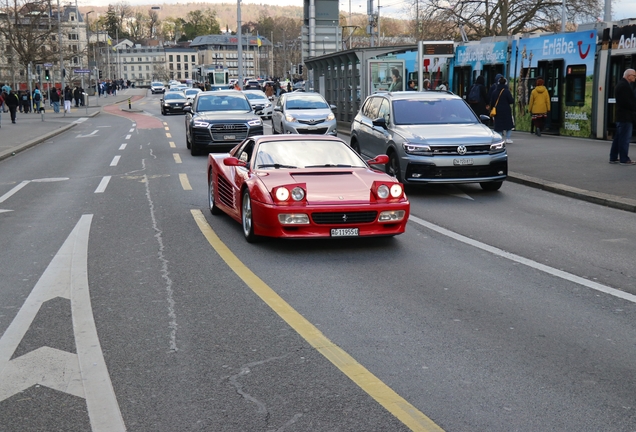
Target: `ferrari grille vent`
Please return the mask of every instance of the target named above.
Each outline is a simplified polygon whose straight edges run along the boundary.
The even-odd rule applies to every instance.
[[[375,221],[377,217],[377,211],[365,211],[363,212],[336,212],[314,213],[311,216],[315,224],[351,224],[370,223]]]
[[[217,183],[218,200],[225,205],[231,208],[236,208],[234,197],[231,186],[225,178],[219,175]]]

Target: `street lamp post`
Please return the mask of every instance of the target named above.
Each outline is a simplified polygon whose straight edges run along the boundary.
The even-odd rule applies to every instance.
[[[328,36],[324,36],[323,39],[323,55],[327,54],[326,53],[325,46],[325,40],[328,40],[329,38]]]
[[[91,88],[91,81],[92,70],[90,64],[90,41],[89,30],[90,32],[89,23],[89,14],[93,13],[95,12],[91,10],[91,11],[86,12],[86,38],[87,36],[86,52],[88,67],[88,68],[91,72],[90,74],[89,72],[89,79],[88,88]]]

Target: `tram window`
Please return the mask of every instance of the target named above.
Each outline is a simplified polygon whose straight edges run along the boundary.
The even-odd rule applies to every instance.
[[[586,65],[572,65],[567,67],[566,81],[565,86],[565,100],[566,106],[584,106],[585,102],[586,86]]]

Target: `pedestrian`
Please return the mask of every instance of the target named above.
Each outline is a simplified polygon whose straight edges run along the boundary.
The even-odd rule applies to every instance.
[[[514,126],[514,121],[512,115],[511,103],[512,105],[514,103],[514,99],[508,87],[506,79],[501,75],[498,85],[492,95],[492,98],[489,104],[492,107],[491,111],[496,110],[494,117],[494,131],[499,133],[504,136],[507,144],[513,143],[511,136],[511,132]]]
[[[402,78],[398,69],[394,67],[391,71],[391,74],[392,82],[388,90],[389,92],[398,91],[402,91],[403,89],[403,83]]]
[[[33,93],[33,100],[34,112],[39,114],[41,105],[42,99],[42,95],[39,89],[39,88],[36,87]]]
[[[273,100],[274,93],[274,89],[272,85],[269,83],[266,84],[265,93],[268,98],[268,99]]]
[[[423,91],[427,91],[431,90],[431,84],[429,79],[424,79],[423,81],[423,85],[422,87]]]
[[[471,107],[478,117],[482,115],[489,115],[489,102],[487,99],[487,91],[484,84],[485,82],[484,77],[480,75],[477,77],[475,82],[471,88],[468,95],[468,102]]]
[[[532,116],[532,122],[534,126],[536,135],[541,137],[541,131],[544,127],[545,121],[550,111],[551,105],[550,96],[548,90],[544,85],[544,81],[540,76],[536,80],[536,87],[532,90],[529,102],[528,108]]]
[[[636,122],[636,96],[632,87],[633,84],[636,80],[636,71],[633,69],[627,69],[615,87],[616,113],[616,128],[610,149],[609,162],[613,164],[619,163],[621,165],[635,165],[636,162],[631,160],[628,155],[630,142],[633,130],[633,123]]]
[[[417,89],[415,85],[415,81],[414,80],[410,80],[407,82],[408,88],[407,86],[407,91],[417,91]]]
[[[9,109],[11,119],[12,123],[16,124],[16,112],[20,103],[18,96],[14,91],[10,91],[8,95],[5,98],[5,103]]]
[[[1,126],[1,115],[4,109],[4,99],[5,93],[4,91],[0,91],[0,128]]]
[[[25,90],[25,91],[22,92],[21,97],[21,112],[28,113],[31,111],[31,104],[29,92]]]
[[[55,113],[59,113],[60,109],[60,95],[58,90],[55,87],[50,90],[51,96],[51,98],[50,96],[52,106]]]
[[[497,86],[498,88],[499,84],[500,79],[504,76],[501,74],[497,74],[493,83],[490,87],[488,91],[487,99],[488,101],[492,101],[492,96],[495,91],[497,91]]]
[[[64,105],[64,112],[66,113],[70,113],[71,111],[71,104],[73,97],[73,92],[69,85],[66,85],[63,95]]]
[[[447,81],[443,81],[436,89],[436,90],[443,91],[448,91],[448,85],[449,85]]]

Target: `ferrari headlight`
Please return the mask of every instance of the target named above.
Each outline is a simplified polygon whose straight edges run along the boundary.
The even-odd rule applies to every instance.
[[[289,198],[290,194],[288,189],[284,187],[279,187],[276,191],[276,198],[280,201],[285,201]]]
[[[199,121],[195,120],[193,123],[193,127],[202,128],[208,128],[209,124],[209,123],[203,121]]]
[[[380,222],[391,222],[400,221],[404,218],[405,214],[405,210],[395,210],[391,211],[384,211],[380,213],[378,220]]]
[[[327,116],[326,121],[330,121],[335,119],[335,115],[332,113],[331,113]]]
[[[248,121],[248,125],[251,126],[258,126],[262,125],[262,121],[259,117],[258,119],[255,119]]]
[[[429,145],[418,144],[414,144],[406,142],[408,143],[403,143],[403,147],[404,151],[408,154],[428,156],[432,156],[432,151]]]
[[[377,190],[377,194],[379,198],[384,199],[388,198],[390,191],[388,186],[384,185],[380,185]]]
[[[300,187],[295,187],[291,192],[292,199],[295,201],[301,201],[305,196],[305,191]]]
[[[283,225],[306,225],[310,224],[308,214],[279,214],[278,216],[279,222]]]
[[[399,184],[393,184],[390,189],[390,193],[393,198],[397,198],[402,195],[402,186]]]
[[[293,116],[289,114],[286,114],[285,117],[286,121],[289,122],[297,122],[297,119]]]

